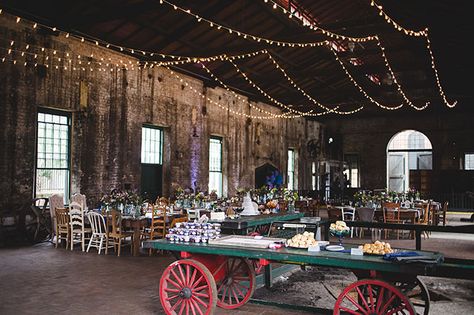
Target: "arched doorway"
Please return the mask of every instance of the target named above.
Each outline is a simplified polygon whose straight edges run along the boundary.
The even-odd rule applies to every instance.
[[[430,141],[427,136],[420,132],[415,130],[404,130],[393,136],[389,142],[387,148],[387,186],[389,190],[400,192],[408,191],[409,185],[409,178],[410,170],[432,170],[432,146]]]

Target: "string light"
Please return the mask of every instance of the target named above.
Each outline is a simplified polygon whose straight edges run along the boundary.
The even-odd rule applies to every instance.
[[[180,76],[168,67],[166,65],[165,68],[169,70],[171,74],[175,76],[179,81],[187,87],[189,87],[192,92],[196,94],[201,98],[215,105],[224,110],[236,115],[241,116],[248,118],[255,119],[273,119],[276,117],[270,116],[258,116],[252,115],[234,110],[228,106],[225,106],[213,100],[196,89],[186,81]],[[290,116],[292,117],[287,117],[290,118],[296,118],[296,116]]]
[[[433,70],[435,77],[436,83],[441,97],[446,106],[450,107],[448,108],[452,108],[457,105],[457,101],[455,100],[451,103],[447,100],[446,96],[442,87],[440,81],[437,69],[436,67],[434,55],[431,49],[431,43],[429,39],[428,30],[427,28],[426,31],[426,37],[427,47],[431,60],[431,66]]]
[[[317,25],[313,22],[309,21],[303,21],[302,25],[311,29],[312,30],[319,31],[330,38],[347,40],[355,42],[363,42],[370,41],[375,39],[375,35],[371,35],[363,37],[356,37],[348,36],[336,33],[322,28]],[[272,0],[267,2],[263,1],[271,5],[274,9],[279,8],[286,16],[287,12],[287,9],[278,3]],[[292,17],[297,15],[291,12],[289,12],[287,16],[292,20]]]
[[[370,0],[370,5],[375,8],[379,11],[379,16],[383,16],[386,22],[391,25],[397,30],[404,33],[409,36],[413,36],[417,37],[422,36],[426,36],[426,29],[418,31],[416,31],[405,28],[398,23],[383,11],[383,9],[382,5],[377,4],[374,0]]]
[[[277,69],[281,72],[291,85],[307,98],[309,100],[314,104],[320,107],[329,112],[331,112],[342,115],[345,115],[354,113],[363,108],[361,107],[353,111],[345,112],[335,110],[327,107],[322,104],[309,95],[307,92],[297,85],[294,81],[278,63],[271,55],[272,54],[267,53],[268,58],[269,58]]]
[[[193,17],[199,22],[204,22],[208,24],[211,28],[215,27],[218,30],[222,30],[226,31],[230,34],[234,34],[244,39],[259,42],[257,43],[263,42],[270,45],[274,45],[286,47],[314,47],[326,45],[328,41],[314,42],[307,42],[303,43],[295,42],[289,42],[276,40],[262,37],[254,35],[233,29],[224,25],[220,24],[205,18],[194,13],[189,9],[185,9],[170,2],[166,0],[163,0],[163,4],[166,4],[173,7],[176,10],[180,11]]]
[[[429,32],[428,28],[423,29],[425,30],[416,31],[408,29],[402,26],[393,19],[387,14],[383,11],[383,7],[375,2],[374,0],[371,0],[370,4],[379,11],[379,15],[384,17],[385,21],[392,26],[397,30],[409,36],[419,37],[424,36],[426,41],[426,45],[431,61],[431,66],[433,70],[437,86],[441,97],[445,105],[451,108],[455,107],[458,101],[454,101],[450,103],[447,99],[443,89],[441,85],[438,72],[436,67],[434,55],[431,49],[431,43],[429,37]]]
[[[232,93],[236,98],[244,102],[247,101],[238,94],[232,90],[223,82],[208,69],[205,65],[201,63],[202,68],[205,69],[208,74],[217,82],[221,85],[228,91]],[[280,114],[275,114],[259,108],[259,107],[255,106],[250,102],[249,101],[249,105],[253,108],[262,113],[278,118],[288,117],[288,113]],[[289,116],[292,117],[301,117],[301,115],[296,115],[294,116]]]
[[[338,106],[331,110],[328,110],[324,112],[314,113],[312,111],[308,112],[302,112],[294,110],[286,105],[278,101],[271,96],[267,93],[250,79],[247,74],[240,69],[233,61],[229,60],[229,61],[236,69],[238,73],[242,75],[247,82],[273,103],[292,112],[296,113],[303,116],[319,116],[328,114],[332,112],[337,113]],[[355,110],[348,112],[339,112],[342,114],[346,113],[351,114],[355,113],[363,109],[363,105]]]
[[[379,40],[377,38],[377,44],[381,51],[381,53],[384,59],[385,64],[389,71],[393,79],[393,81],[396,85],[399,92],[404,100],[408,105],[416,110],[420,111],[423,110],[429,106],[430,102],[426,102],[424,106],[419,107],[415,106],[412,102],[406,95],[402,89],[401,85],[400,84],[396,78],[393,70],[391,67],[385,54],[385,49],[381,44]]]

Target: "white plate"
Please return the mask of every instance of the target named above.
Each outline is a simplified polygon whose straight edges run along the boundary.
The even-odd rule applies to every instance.
[[[331,251],[340,251],[344,250],[344,247],[339,245],[329,245],[325,247],[326,250]]]

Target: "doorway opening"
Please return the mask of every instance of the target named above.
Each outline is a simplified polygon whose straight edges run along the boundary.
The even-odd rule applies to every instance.
[[[432,170],[432,147],[431,142],[425,134],[415,130],[404,130],[394,135],[389,142],[387,146],[387,184],[388,190],[399,192],[406,192],[409,188],[410,178],[410,171],[419,170]]]

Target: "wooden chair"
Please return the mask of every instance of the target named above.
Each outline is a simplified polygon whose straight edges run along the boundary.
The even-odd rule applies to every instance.
[[[122,244],[123,241],[130,237],[130,240],[133,236],[133,232],[125,232],[122,227],[122,222],[121,213],[115,209],[110,212],[111,216],[107,221],[108,224],[111,230],[108,232],[108,236],[106,239],[106,254],[108,254],[109,243],[114,246],[114,250],[117,252],[117,256],[120,256],[122,246],[126,246],[131,245],[131,250],[133,253],[133,242],[127,243]]]
[[[49,203],[51,219],[52,228],[52,232],[51,239],[55,239],[53,238],[57,235],[56,228],[56,221],[55,216],[56,218],[55,209],[58,208],[64,208],[64,200],[63,195],[59,194],[54,194],[49,197]]]
[[[335,221],[343,219],[342,218],[342,213],[340,209],[333,207],[328,205],[327,208],[328,215],[328,219],[331,221]]]
[[[148,238],[151,240],[159,238],[164,238],[167,232],[167,228],[168,224],[166,208],[164,207],[156,207],[153,209],[152,216],[151,224],[150,226]],[[150,247],[149,252],[150,257],[153,251]],[[185,217],[186,219],[187,221],[187,217]]]
[[[56,242],[56,249],[58,246],[58,242],[62,239],[66,240],[66,249],[67,249],[69,245],[70,231],[70,224],[68,210],[67,208],[61,208],[57,207],[56,209],[55,207],[55,220]]]
[[[431,203],[429,200],[429,202],[423,205],[422,211],[421,218],[418,223],[418,224],[425,225],[430,225],[431,223]],[[427,231],[423,231],[423,236],[424,234],[425,238],[429,238],[429,232]]]
[[[70,226],[71,226],[70,233],[70,247],[72,252],[74,245],[74,241],[81,243],[81,247],[83,252],[85,251],[85,240],[90,239],[90,235],[92,232],[91,228],[85,228],[84,211],[82,205],[76,202],[72,202],[69,206],[69,210]]]
[[[278,204],[280,212],[286,212],[288,208],[288,201],[284,200],[280,201],[279,200]]]
[[[448,200],[443,203],[443,206],[441,212],[438,213],[438,220],[440,223],[441,221],[443,226],[446,226],[447,222],[447,211],[449,204]]]
[[[86,200],[86,196],[83,194],[77,193],[73,195],[72,195],[70,199],[70,203],[71,203],[75,202],[80,204],[85,212],[87,208]]]
[[[98,249],[98,254],[100,254],[102,249],[104,248],[107,242],[106,240],[108,236],[107,233],[107,229],[104,218],[100,213],[90,211],[87,215],[89,221],[91,225],[92,234],[86,251],[89,253],[90,247],[94,247]]]
[[[308,205],[307,201],[303,200],[296,200],[295,203],[295,209],[296,211],[305,212],[307,211]]]
[[[374,208],[362,207],[356,209],[358,220],[362,222],[374,222],[375,210]],[[380,235],[381,229],[375,228],[368,228],[371,233],[371,239],[374,241],[379,239]],[[359,228],[359,236],[361,239],[364,235],[364,228],[360,227],[362,228]]]
[[[399,203],[395,203],[387,202],[388,203],[383,203],[382,207],[383,215],[383,222],[386,223],[394,223],[399,224],[404,222],[400,219],[400,211],[397,211],[401,208]],[[385,238],[387,238],[389,230],[390,229],[386,229],[384,230]],[[397,239],[399,239],[399,236],[400,230],[396,230],[397,232]]]

